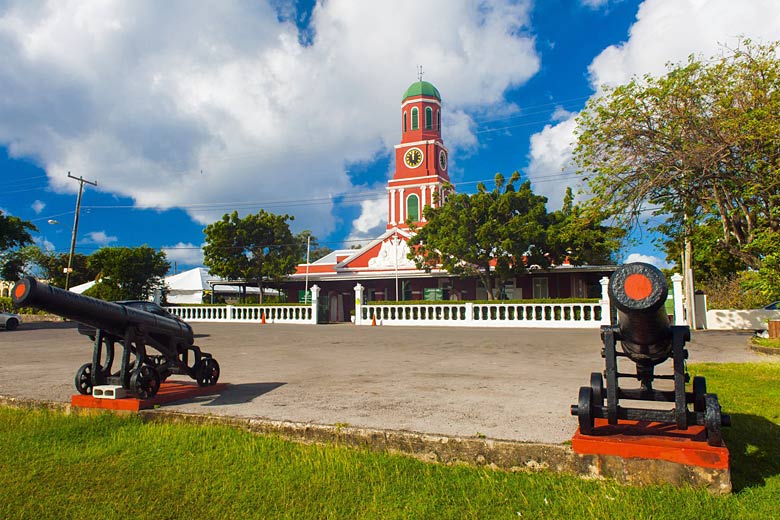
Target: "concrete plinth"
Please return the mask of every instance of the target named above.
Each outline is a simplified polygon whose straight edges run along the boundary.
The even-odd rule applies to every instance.
[[[613,478],[632,484],[648,484],[667,483],[697,487],[705,487],[716,493],[727,493],[731,491],[729,452],[726,446],[710,446],[706,439],[706,429],[702,426],[693,426],[681,431],[671,424],[620,420],[617,425],[609,425],[606,419],[596,419],[593,435],[583,435],[578,429],[572,440],[572,449],[587,462],[589,471],[592,475]]]
[[[193,383],[173,381],[162,383],[158,392],[154,397],[147,399],[140,399],[133,397],[128,397],[120,399],[107,399],[97,398],[90,395],[75,394],[71,396],[71,406],[75,407],[130,411],[136,411],[153,408],[158,405],[189,399],[193,397],[218,394],[228,385],[224,383],[202,387]]]

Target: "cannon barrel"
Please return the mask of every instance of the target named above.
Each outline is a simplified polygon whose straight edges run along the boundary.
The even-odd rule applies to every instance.
[[[665,277],[659,269],[649,264],[638,262],[621,265],[611,276],[609,286],[609,296],[618,312],[617,336],[621,341],[623,350],[628,357],[639,365],[657,365],[670,357],[672,333],[665,305],[668,294],[668,285]]]
[[[159,334],[179,339],[188,345],[193,345],[194,339],[191,330],[175,319],[161,316],[130,307],[78,294],[48,285],[26,276],[16,283],[12,291],[12,302],[19,307],[32,307],[95,327],[115,336],[122,337],[130,327],[139,327],[150,333]]]

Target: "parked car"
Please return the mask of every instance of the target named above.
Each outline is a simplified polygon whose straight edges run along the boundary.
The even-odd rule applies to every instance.
[[[140,300],[126,300],[113,302],[114,303],[131,307],[156,315],[175,320],[179,322],[191,331],[191,326],[176,316],[168,312],[158,305],[152,302]],[[95,328],[89,325],[78,322],[78,332],[89,337],[93,342],[95,338]]]
[[[10,331],[14,330],[18,327],[21,322],[20,316],[16,314],[5,312],[0,312],[0,323],[6,330]]]

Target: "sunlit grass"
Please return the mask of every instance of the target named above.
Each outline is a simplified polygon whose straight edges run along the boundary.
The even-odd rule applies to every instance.
[[[707,376],[708,390],[717,393],[725,411],[732,414],[734,426],[724,432],[731,451],[735,494],[719,498],[704,491],[661,486],[639,488],[551,473],[511,473],[480,468],[428,464],[406,457],[333,446],[305,445],[225,427],[145,423],[136,417],[105,414],[68,416],[55,412],[0,408],[0,518],[350,518],[514,518],[777,518],[780,508],[780,364],[694,365],[690,369],[693,374]]]

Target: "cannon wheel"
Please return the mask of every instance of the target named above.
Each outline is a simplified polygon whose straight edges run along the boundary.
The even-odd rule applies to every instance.
[[[74,380],[75,387],[80,394],[89,395],[92,393],[92,363],[86,363],[77,370]]]
[[[605,394],[604,391],[604,382],[602,374],[598,372],[591,373],[590,384],[592,391],[593,402],[599,406],[603,406]]]
[[[134,371],[130,380],[130,385],[133,390],[140,399],[147,399],[156,395],[161,383],[159,374],[152,366],[144,364],[140,366],[138,370]]]
[[[577,413],[579,422],[580,432],[585,435],[592,435],[594,424],[594,417],[592,412],[593,394],[593,389],[590,387],[581,387],[579,392]]]
[[[721,408],[716,394],[705,394],[703,398],[705,405],[705,425],[707,436],[707,443],[711,446],[722,446],[722,433],[721,429],[722,423],[722,417]]]
[[[694,412],[705,412],[706,407],[705,405],[706,383],[706,379],[701,376],[695,376],[693,379],[692,390],[693,388],[694,404]]]
[[[194,371],[196,380],[199,386],[208,386],[215,385],[219,379],[220,371],[219,365],[215,359],[211,358],[202,358],[196,365]]]

